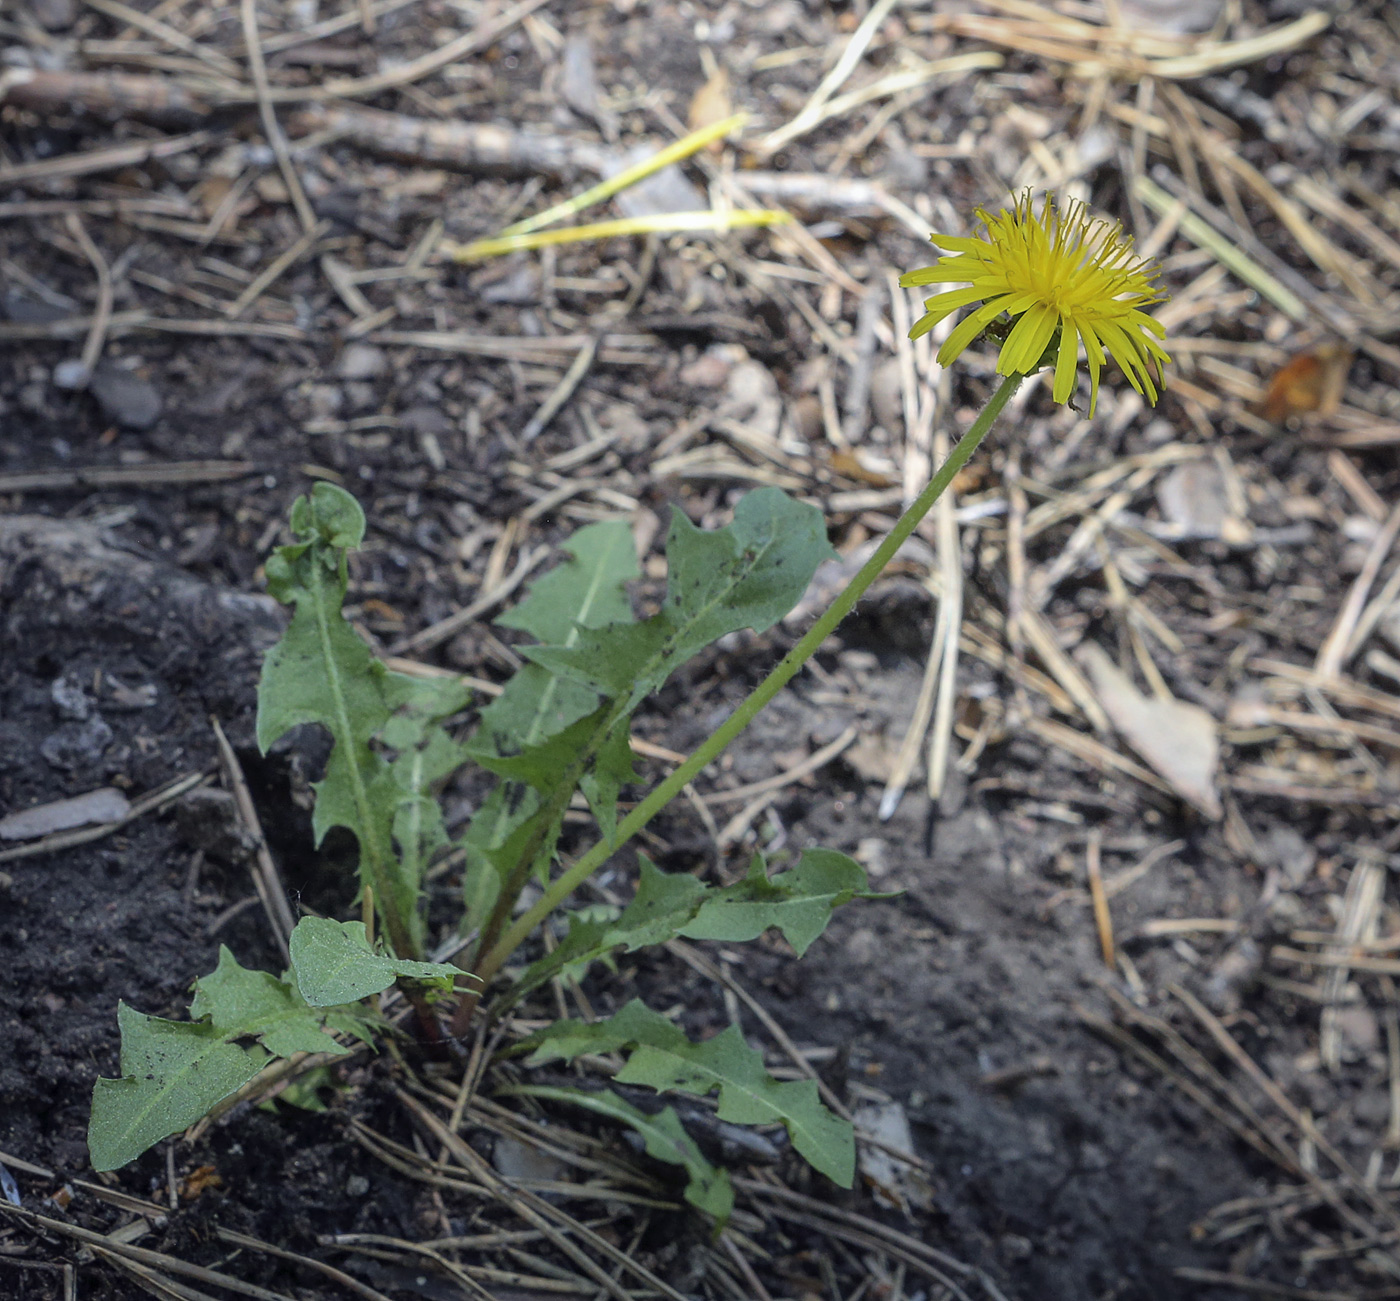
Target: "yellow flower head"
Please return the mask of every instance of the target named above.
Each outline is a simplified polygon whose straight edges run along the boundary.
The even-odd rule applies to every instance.
[[[953,255],[900,277],[901,286],[969,282],[972,287],[945,292],[925,301],[926,312],[909,332],[916,339],[957,309],[978,302],[982,304],[954,329],[937,354],[938,363],[948,365],[1003,313],[1014,319],[1002,343],[997,368],[998,374],[1030,373],[1055,360],[1054,401],[1065,404],[1075,389],[1080,339],[1085,344],[1091,383],[1090,415],[1094,411],[1105,350],[1117,362],[1134,388],[1155,404],[1163,364],[1170,359],[1158,341],[1166,335],[1164,327],[1141,309],[1164,300],[1155,285],[1157,271],[1133,255],[1132,242],[1116,223],[1090,219],[1084,204],[1073,200],[1061,211],[1047,195],[1039,215],[1033,212],[1029,191],[1008,210],[995,215],[976,210],[986,232],[973,238],[932,234],[932,242]]]

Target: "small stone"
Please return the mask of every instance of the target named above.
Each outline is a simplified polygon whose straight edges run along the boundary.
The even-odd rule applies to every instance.
[[[400,417],[400,425],[405,431],[420,437],[427,435],[438,437],[445,437],[452,434],[454,427],[452,422],[440,408],[430,405],[418,405],[407,410]]]
[[[692,184],[677,164],[664,168],[620,193],[614,201],[625,216],[636,217],[697,210],[706,206],[705,196]],[[652,147],[643,145],[611,160],[608,171],[613,176],[650,156]]]
[[[68,308],[57,302],[43,302],[28,298],[14,290],[8,290],[0,304],[6,318],[17,324],[44,325],[76,315],[76,308]]]
[[[54,768],[69,770],[96,764],[102,757],[113,738],[112,728],[99,716],[94,714],[85,721],[64,724],[47,737],[39,746],[42,757]]]
[[[724,397],[720,405],[719,414],[739,421],[763,436],[775,437],[781,423],[783,404],[776,380],[768,369],[756,361],[746,359],[733,366],[726,380]]]
[[[343,395],[347,412],[363,412],[374,408],[378,405],[376,391],[373,385],[366,381],[352,381],[344,384]]]
[[[889,844],[886,840],[876,837],[866,837],[859,841],[854,854],[856,861],[864,867],[868,876],[872,881],[880,879],[888,875],[891,869]]]
[[[717,389],[724,385],[734,364],[734,358],[731,354],[732,350],[726,344],[711,347],[680,370],[678,377],[681,383],[698,388]]]
[[[551,1182],[558,1182],[568,1179],[568,1168],[557,1158],[532,1146],[508,1136],[502,1135],[495,1140],[492,1155],[493,1164],[498,1172],[508,1179],[524,1179]]]
[[[73,677],[66,675],[55,680],[51,685],[50,697],[63,719],[71,721],[85,721],[92,713],[92,702],[82,687]]]
[[[150,429],[160,417],[163,407],[162,399],[156,389],[147,381],[128,371],[107,363],[100,363],[94,371],[88,386],[107,419],[125,428],[140,431]]]
[[[89,379],[87,368],[80,359],[69,359],[57,364],[54,368],[52,377],[54,386],[64,391],[75,391],[86,387]]]
[[[34,18],[42,28],[51,32],[65,30],[71,27],[77,19],[78,7],[76,0],[30,0],[30,10]]]
[[[1256,838],[1257,852],[1261,866],[1279,868],[1284,875],[1288,886],[1294,889],[1300,888],[1310,879],[1317,863],[1317,850],[1305,840],[1301,834],[1291,827],[1277,823]]]
[[[32,738],[27,729],[17,723],[0,719],[0,772],[11,771],[21,771],[33,761]]]
[[[541,275],[535,263],[522,263],[507,267],[502,274],[493,268],[491,277],[474,278],[472,283],[484,303],[519,306],[531,305],[539,302],[541,291]]]
[[[1209,460],[1180,464],[1161,480],[1157,489],[1158,504],[1165,522],[1172,526],[1172,536],[1190,539],[1219,537],[1229,514],[1229,499],[1227,486],[1218,466]]]
[[[1360,1124],[1377,1129],[1387,1123],[1390,1117],[1391,1103],[1388,1091],[1380,1089],[1371,1089],[1359,1095],[1353,1104],[1353,1116]]]
[[[857,966],[869,966],[882,954],[883,946],[879,938],[873,930],[867,927],[859,927],[848,937],[845,948],[848,959]]]
[[[329,384],[315,384],[310,387],[307,396],[312,417],[318,419],[330,419],[338,415],[344,403],[344,394],[340,388]]]
[[[346,1179],[345,1190],[348,1196],[359,1198],[363,1197],[368,1193],[370,1186],[369,1180],[364,1175],[351,1175]]]
[[[887,431],[899,431],[903,429],[904,409],[904,392],[898,359],[891,358],[875,367],[871,375],[870,396],[871,406],[876,422]]]
[[[388,358],[383,349],[370,344],[352,343],[343,350],[336,365],[336,374],[345,380],[363,380],[382,376],[388,371]]]
[[[1002,1252],[1007,1258],[1017,1261],[1023,1261],[1031,1258],[1035,1249],[1031,1240],[1023,1236],[1014,1234],[1004,1234],[998,1242]]]
[[[1356,1005],[1335,1010],[1335,1026],[1342,1039],[1352,1048],[1363,1053],[1376,1051],[1380,1041],[1380,1029],[1377,1017],[1368,1007]]]

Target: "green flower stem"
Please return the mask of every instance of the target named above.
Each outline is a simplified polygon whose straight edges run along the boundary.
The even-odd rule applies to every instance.
[[[963,438],[850,583],[772,671],[697,750],[658,785],[620,822],[613,844],[600,840],[548,886],[538,901],[506,930],[474,965],[483,985],[489,982],[523,939],[607,860],[616,849],[638,832],[725,748],[790,681],[852,609],[906,541],[983,440],[1026,376],[1017,372],[1006,377]]]

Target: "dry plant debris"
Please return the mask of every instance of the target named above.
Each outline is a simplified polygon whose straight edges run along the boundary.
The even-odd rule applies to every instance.
[[[1278,1298],[1394,1295],[1400,1138],[1399,915],[1387,878],[1400,850],[1400,486],[1388,450],[1400,442],[1399,21],[1389,2],[986,0],[967,4],[610,3],[366,0],[324,13],[313,4],[23,0],[0,16],[0,256],[7,404],[0,412],[0,495],[18,509],[57,495],[240,485],[238,526],[191,527],[183,557],[245,585],[281,514],[278,479],[363,479],[403,569],[357,576],[361,623],[387,650],[488,679],[513,652],[480,623],[545,559],[557,525],[626,514],[649,554],[666,500],[713,520],[747,487],[775,483],[821,504],[849,564],[918,484],[993,380],[990,353],[943,374],[931,339],[905,339],[921,305],[894,278],[928,256],[919,240],[1027,187],[1085,198],[1165,262],[1168,391],[1154,412],[1128,390],[1103,391],[1094,420],[1048,407],[1028,384],[997,450],[968,471],[866,614],[926,666],[915,706],[880,698],[858,648],[833,657],[809,700],[842,703],[838,726],[778,774],[721,773],[694,800],[717,851],[773,838],[778,801],[826,764],[863,752],[892,815],[920,766],[936,808],[969,782],[1014,821],[1066,827],[1084,849],[1044,903],[1092,911],[1115,984],[1088,1023],[1271,1162],[1273,1188],[1223,1206],[1200,1226],[1224,1266],[1182,1280]],[[671,1295],[616,1246],[655,1210],[637,1175],[593,1140],[571,1135],[553,1155],[606,1182],[606,1219],[587,1223],[491,1172],[459,1137],[463,1122],[543,1143],[530,1118],[497,1110],[467,1086],[427,1078],[402,1093],[418,1147],[356,1122],[356,1141],[453,1202],[493,1196],[512,1213],[468,1239],[325,1244],[379,1262],[385,1286],[430,1265],[475,1297],[494,1288]],[[839,1295],[998,1295],[992,1280],[891,1229],[759,1177],[731,1234],[697,1256],[707,1296],[765,1296],[779,1283],[752,1236],[800,1225],[828,1241]],[[451,247],[498,234],[735,110],[750,115],[745,129],[616,198],[623,217],[707,211],[722,231],[773,208],[793,219],[767,230],[599,239],[452,268]],[[199,1295],[177,1277],[272,1296],[122,1240],[2,1206],[13,1227],[77,1240],[151,1296]],[[24,432],[62,430],[90,406],[106,432],[57,467]],[[245,412],[243,354],[276,377]],[[304,1260],[334,1287],[383,1295],[324,1260]],[[146,1225],[165,1209],[92,1185]],[[131,802],[134,818],[204,778]],[[111,832],[117,823],[51,832],[65,843]],[[242,1251],[280,1249],[224,1230]],[[926,634],[906,632],[935,603]]]

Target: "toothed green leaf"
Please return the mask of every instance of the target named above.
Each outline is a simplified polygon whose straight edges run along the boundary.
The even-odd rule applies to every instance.
[[[808,849],[794,868],[769,878],[763,855],[754,855],[747,876],[727,887],[709,887],[687,873],[664,874],[644,855],[639,855],[640,873],[635,897],[617,918],[572,919],[569,932],[554,951],[530,966],[517,984],[518,993],[525,993],[570,965],[578,968],[619,948],[630,952],[682,936],[736,942],[751,940],[770,927],[778,929],[801,956],[826,927],[833,909],[855,897],[870,897],[865,872],[853,859],[832,850]]]
[[[534,1065],[560,1059],[569,1061],[580,1054],[630,1050],[630,1056],[616,1079],[619,1083],[643,1085],[660,1091],[675,1090],[703,1097],[718,1090],[718,1118],[740,1124],[784,1123],[795,1149],[816,1169],[843,1187],[850,1187],[854,1177],[855,1153],[853,1128],[822,1105],[815,1080],[780,1082],[767,1075],[760,1053],[750,1047],[733,1024],[715,1037],[700,1044],[690,1042],[679,1028],[635,999],[606,1022],[558,1021],[527,1042],[535,1047],[528,1064]]]
[[[778,929],[801,957],[826,928],[833,909],[858,896],[869,897],[866,874],[859,864],[840,852],[822,849],[805,850],[796,866],[770,879],[762,856],[755,854],[748,873],[741,881],[707,896],[693,921],[688,922],[678,933],[689,938],[738,942],[751,940],[770,928]]]
[[[426,963],[375,953],[368,942],[364,922],[340,922],[323,918],[305,917],[294,928],[289,942],[292,970],[300,995],[314,1008],[349,1004],[387,989],[399,977],[412,978],[449,991],[462,971],[449,964]]]
[[[461,763],[462,756],[436,725],[463,707],[468,695],[458,682],[414,679],[387,671],[340,613],[347,586],[347,552],[363,540],[364,516],[353,496],[323,481],[292,507],[291,526],[299,541],[278,549],[265,566],[270,593],[295,609],[283,639],[266,656],[259,688],[257,738],[264,752],[290,729],[309,722],[325,727],[335,741],[322,782],[317,783],[313,827],[318,843],[333,826],[345,827],[358,838],[362,884],[373,887],[376,906],[394,946],[406,956],[421,953],[423,929],[418,903],[422,870],[430,854],[444,842],[440,820],[426,808],[428,787]],[[401,751],[394,760],[383,752],[384,746]]]
[[[272,1055],[288,1058],[298,1052],[347,1052],[324,1032],[325,1016],[306,1003],[293,983],[279,979],[266,972],[242,968],[226,946],[221,946],[217,970],[197,981],[189,1013],[192,1021],[207,1019],[214,1031],[226,1037],[256,1035]],[[337,1005],[352,1000],[336,1000]]]
[[[624,520],[610,520],[584,526],[560,546],[571,558],[532,583],[527,597],[495,620],[498,625],[527,632],[543,644],[567,644],[576,627],[597,628],[634,619],[623,585],[639,577],[632,532]]]
[[[790,499],[778,489],[760,489],[745,496],[736,508],[731,525],[711,532],[697,529],[680,511],[674,510],[667,544],[668,574],[667,594],[661,611],[648,620],[625,627],[583,631],[572,646],[549,645],[525,648],[525,653],[536,662],[607,697],[626,699],[628,712],[662,685],[675,668],[717,638],[746,627],[765,632],[796,605],[820,562],[835,555],[826,537],[823,515],[816,507]]]
[[[347,1052],[326,1031],[328,1027],[365,1037],[364,1018],[341,1006],[329,1011],[309,1007],[292,982],[240,967],[227,947],[221,947],[218,969],[196,981],[189,1022],[147,1016],[120,1002],[117,1018],[121,1034],[121,1079],[98,1079],[94,1089],[88,1141],[94,1169],[109,1170],[127,1164],[161,1139],[186,1128],[253,1078],[274,1057],[290,1057],[299,1052]]]
[[[643,1139],[646,1153],[655,1159],[684,1168],[688,1177],[684,1195],[687,1201],[715,1219],[717,1230],[725,1226],[733,1209],[733,1192],[727,1171],[712,1165],[704,1156],[671,1107],[667,1106],[655,1114],[646,1113],[611,1091],[594,1092],[563,1087],[526,1085],[509,1089],[509,1093],[565,1102],[588,1110],[628,1126]]]

